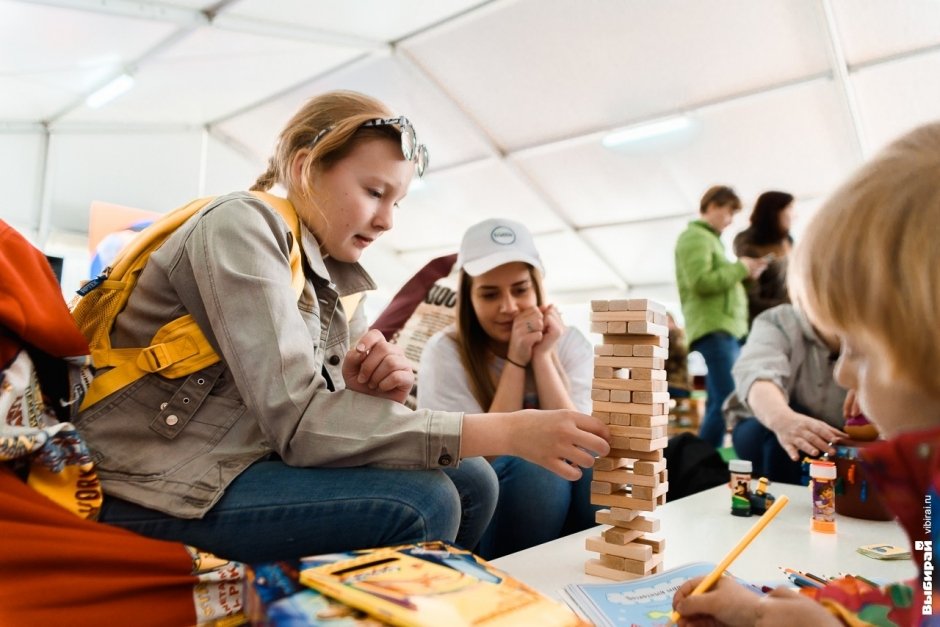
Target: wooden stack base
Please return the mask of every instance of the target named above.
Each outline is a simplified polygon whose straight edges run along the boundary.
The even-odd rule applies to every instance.
[[[609,456],[596,460],[591,488],[591,504],[609,507],[596,513],[596,522],[609,526],[601,535],[586,539],[586,550],[598,553],[600,558],[588,560],[585,565],[586,574],[617,580],[636,578],[659,572],[662,567],[664,540],[647,535],[659,531],[659,521],[644,514],[665,503],[668,486],[668,473],[663,453],[667,440],[669,397],[664,367],[669,348],[665,308],[660,304],[644,299],[626,300],[592,301],[591,331],[603,334],[603,343],[595,346],[594,380],[592,386],[593,414],[609,425],[611,436],[611,450]]]

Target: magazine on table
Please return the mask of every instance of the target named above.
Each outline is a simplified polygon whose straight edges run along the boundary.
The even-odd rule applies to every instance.
[[[672,608],[672,600],[677,589],[687,580],[706,575],[716,567],[714,563],[694,562],[658,574],[621,582],[568,584],[564,590],[572,606],[584,617],[599,627],[639,626],[656,627],[671,624],[669,618]],[[734,578],[757,594],[763,594],[760,588],[742,580]]]

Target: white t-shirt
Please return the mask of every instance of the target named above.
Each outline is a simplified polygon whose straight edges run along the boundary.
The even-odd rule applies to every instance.
[[[436,334],[428,340],[421,355],[418,373],[417,407],[421,408],[478,413],[484,412],[471,391],[469,378],[461,362],[456,341],[450,334],[454,331],[452,326]],[[569,383],[569,395],[577,410],[590,414],[592,405],[591,390],[593,374],[593,347],[581,332],[573,327],[567,327],[556,346],[560,362]],[[534,387],[530,373],[527,377],[525,407],[537,406],[537,399],[532,391]],[[497,382],[506,362],[503,358],[495,357],[492,364],[492,371]]]

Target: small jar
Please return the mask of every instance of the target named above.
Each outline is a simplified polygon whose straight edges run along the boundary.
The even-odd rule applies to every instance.
[[[737,516],[751,516],[751,505],[750,501],[751,491],[752,463],[748,460],[730,460],[729,465],[730,475],[729,486],[732,492],[732,503],[731,514]]]
[[[826,533],[836,533],[835,510],[835,482],[837,475],[836,465],[832,462],[813,460],[810,464],[810,475],[812,483],[812,492],[813,506],[811,524],[811,530]]]

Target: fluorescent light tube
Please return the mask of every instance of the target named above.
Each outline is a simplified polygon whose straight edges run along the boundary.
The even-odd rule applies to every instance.
[[[681,131],[691,126],[691,120],[686,116],[675,116],[628,127],[612,132],[604,136],[602,140],[602,145],[608,148],[649,138]]]
[[[134,78],[127,73],[123,73],[88,96],[85,101],[86,105],[90,108],[95,109],[99,108],[128,91],[134,86]]]

